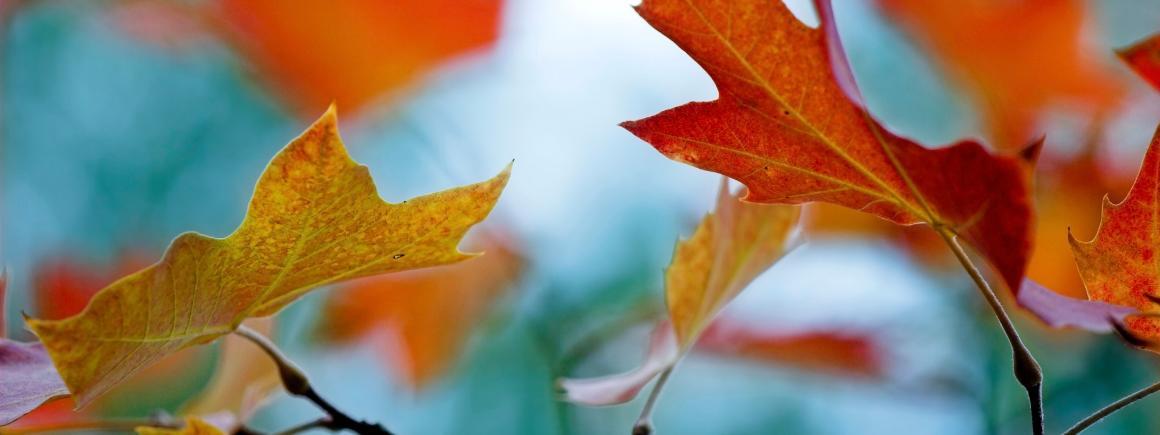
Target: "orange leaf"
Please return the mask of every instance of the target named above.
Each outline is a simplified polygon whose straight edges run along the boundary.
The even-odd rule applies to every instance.
[[[865,112],[836,34],[828,1],[817,1],[822,29],[812,29],[799,22],[780,0],[646,0],[637,8],[642,17],[682,48],[708,72],[718,87],[720,98],[712,102],[687,104],[623,126],[670,158],[725,175],[744,183],[750,191],[746,201],[787,204],[823,201],[861,210],[902,225],[925,223],[965,239],[991,262],[1010,289],[1017,290],[1022,278],[1031,244],[1031,205],[1028,196],[1029,161],[1038,153],[1038,143],[1016,158],[992,156],[978,143],[964,142],[932,151],[888,132]]]
[[[288,2],[277,0],[216,0],[217,15],[237,47],[268,81],[273,82],[299,113],[314,114],[333,101],[355,113],[376,99],[401,88],[451,58],[489,45],[497,38],[502,1],[498,0],[348,0],[325,2]]]
[[[452,366],[474,329],[523,270],[523,259],[510,245],[493,233],[487,233],[476,242],[467,244],[487,253],[482,257],[463,263],[360,280],[333,294],[325,307],[326,321],[323,331],[331,340],[346,341],[361,337],[372,336],[379,340],[379,348],[392,362],[391,367],[415,389],[424,387]],[[373,334],[381,330],[389,335]]]
[[[715,212],[705,217],[692,236],[679,242],[666,273],[666,299],[671,322],[662,322],[654,331],[644,363],[638,368],[623,374],[591,379],[563,379],[560,384],[569,401],[594,405],[607,405],[630,400],[656,375],[675,366],[681,357],[691,349],[702,333],[726,304],[732,300],[753,280],[793,248],[800,208],[743,202],[728,190],[727,180],[722,179]]]
[[[948,1],[913,0],[878,0],[884,10],[928,46],[930,52],[975,99],[995,143],[1001,149],[1012,149],[1023,145],[1031,138],[1038,116],[1053,104],[1062,102],[1086,104],[1097,109],[1107,108],[1116,101],[1120,90],[1108,68],[1084,48],[1084,26],[1089,5],[1080,0],[970,0]]]
[[[1158,90],[1160,90],[1160,32],[1118,52],[1119,56],[1126,62],[1142,77]]]
[[[741,202],[739,195],[729,194],[727,183],[723,178],[721,185],[715,212],[705,217],[691,237],[678,243],[670,265],[666,272],[666,300],[670,317],[681,349],[685,352],[724,306],[738,295],[750,282],[767,269],[794,247],[796,231],[800,208],[749,203]]]
[[[1160,129],[1159,127],[1146,153],[1139,173],[1127,196],[1119,203],[1113,204],[1105,196],[1100,227],[1092,241],[1081,242],[1069,233],[1069,238],[1089,299],[1136,309],[1142,314],[1128,316],[1124,323],[1131,334],[1145,342],[1160,342],[1160,310],[1157,303],[1160,298],[1160,248],[1160,166]]]

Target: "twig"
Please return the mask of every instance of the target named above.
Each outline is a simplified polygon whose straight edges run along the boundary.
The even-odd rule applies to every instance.
[[[662,390],[674,369],[676,366],[670,366],[661,373],[657,381],[653,387],[637,421],[634,425],[631,435],[651,435],[653,432],[652,421],[652,415],[654,407]]]
[[[339,410],[319,395],[314,389],[305,373],[284,354],[266,337],[260,333],[242,324],[234,333],[252,342],[261,348],[277,364],[282,382],[288,393],[294,396],[302,397],[312,402],[327,414],[329,422],[324,426],[319,426],[335,431],[344,429],[353,431],[361,435],[393,435],[386,428],[377,423],[372,423],[356,420]]]
[[[1066,431],[1063,435],[1075,435],[1080,433],[1105,417],[1127,406],[1160,390],[1160,381],[1136,392],[1122,398],[1100,409],[1077,423]]]
[[[1010,343],[1012,349],[1014,366],[1014,374],[1019,383],[1026,389],[1029,401],[1033,433],[1037,435],[1044,435],[1044,423],[1042,391],[1043,374],[1040,366],[1022,340],[1008,315],[992,289],[957,240],[955,234],[948,228],[944,226],[939,226],[934,229],[944,240],[973,280],[995,315]]]

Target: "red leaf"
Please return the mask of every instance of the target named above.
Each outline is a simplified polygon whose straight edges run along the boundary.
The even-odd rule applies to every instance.
[[[927,223],[963,238],[990,261],[1010,289],[1017,290],[1024,273],[1031,246],[1032,213],[1028,189],[1029,169],[1040,144],[1035,144],[1019,157],[994,156],[976,142],[962,142],[945,148],[929,150],[884,130],[863,108],[834,27],[829,1],[817,1],[822,29],[812,29],[799,22],[779,0],[645,0],[637,9],[641,16],[683,49],[707,71],[718,87],[720,98],[712,102],[687,104],[638,121],[624,122],[624,127],[672,159],[734,178],[749,187],[748,201],[787,204],[823,201],[861,210],[902,225]]]

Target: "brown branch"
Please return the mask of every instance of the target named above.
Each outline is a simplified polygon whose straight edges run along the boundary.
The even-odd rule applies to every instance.
[[[1160,381],[1136,392],[1122,398],[1100,409],[1077,423],[1066,431],[1063,435],[1077,435],[1092,425],[1101,420],[1105,417],[1127,406],[1160,390]]]
[[[252,342],[261,348],[277,364],[283,385],[289,394],[309,400],[328,415],[326,425],[320,425],[314,427],[324,427],[333,431],[344,430],[349,430],[362,435],[391,435],[393,434],[380,424],[367,422],[354,419],[335,407],[316,392],[304,372],[275,346],[273,342],[259,332],[242,325],[234,333]]]
[[[1020,337],[1010,318],[992,289],[957,240],[955,234],[946,226],[936,226],[935,230],[944,240],[973,280],[999,322],[1012,348],[1015,377],[1026,390],[1029,401],[1033,433],[1037,435],[1044,435],[1044,420],[1042,390],[1043,376],[1042,369]]]

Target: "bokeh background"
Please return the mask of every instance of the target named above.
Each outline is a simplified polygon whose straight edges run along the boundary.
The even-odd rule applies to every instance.
[[[15,338],[30,340],[18,313],[57,319],[77,312],[102,285],[151,262],[184,230],[224,237],[240,222],[254,182],[271,156],[335,100],[344,137],[355,159],[369,166],[384,198],[393,201],[487,178],[515,159],[512,180],[493,215],[470,236],[464,247],[489,251],[475,266],[444,268],[317,290],[276,317],[274,337],[338,407],[406,434],[627,434],[643,401],[607,408],[582,408],[559,401],[556,378],[616,373],[640,363],[650,325],[663,315],[662,274],[677,238],[688,234],[712,204],[719,177],[666,159],[616,125],[689,101],[714,99],[714,85],[692,60],[635,14],[628,0],[410,0],[325,2],[128,0],[80,2],[3,0],[0,257],[10,276],[6,321]],[[918,228],[904,230],[836,208],[810,206],[804,245],[756,281],[724,314],[717,330],[678,368],[656,411],[662,434],[1024,433],[1027,399],[1010,374],[1008,345],[966,275]],[[1037,176],[1041,219],[1032,277],[1064,293],[1083,295],[1066,243],[1067,227],[1083,240],[1095,233],[1101,196],[1123,197],[1160,115],[1160,96],[1115,59],[1113,51],[1160,30],[1160,2],[1055,0],[926,2],[837,0],[839,31],[872,113],[897,132],[933,147],[973,136],[1009,152],[1029,137],[1045,133],[1048,143]],[[1011,304],[1019,325],[1046,370],[1048,432],[1059,432],[1093,410],[1160,377],[1155,355],[1130,349],[1114,337],[1048,329]],[[222,349],[209,345],[172,357],[78,414],[63,400],[29,416],[25,426],[83,419],[142,417],[161,409],[178,415],[210,382]],[[1150,398],[1094,427],[1089,433],[1160,433],[1159,400]],[[277,394],[248,424],[256,429],[279,430],[319,416],[309,404]],[[806,23],[817,24],[808,1],[790,1],[790,6]]]

